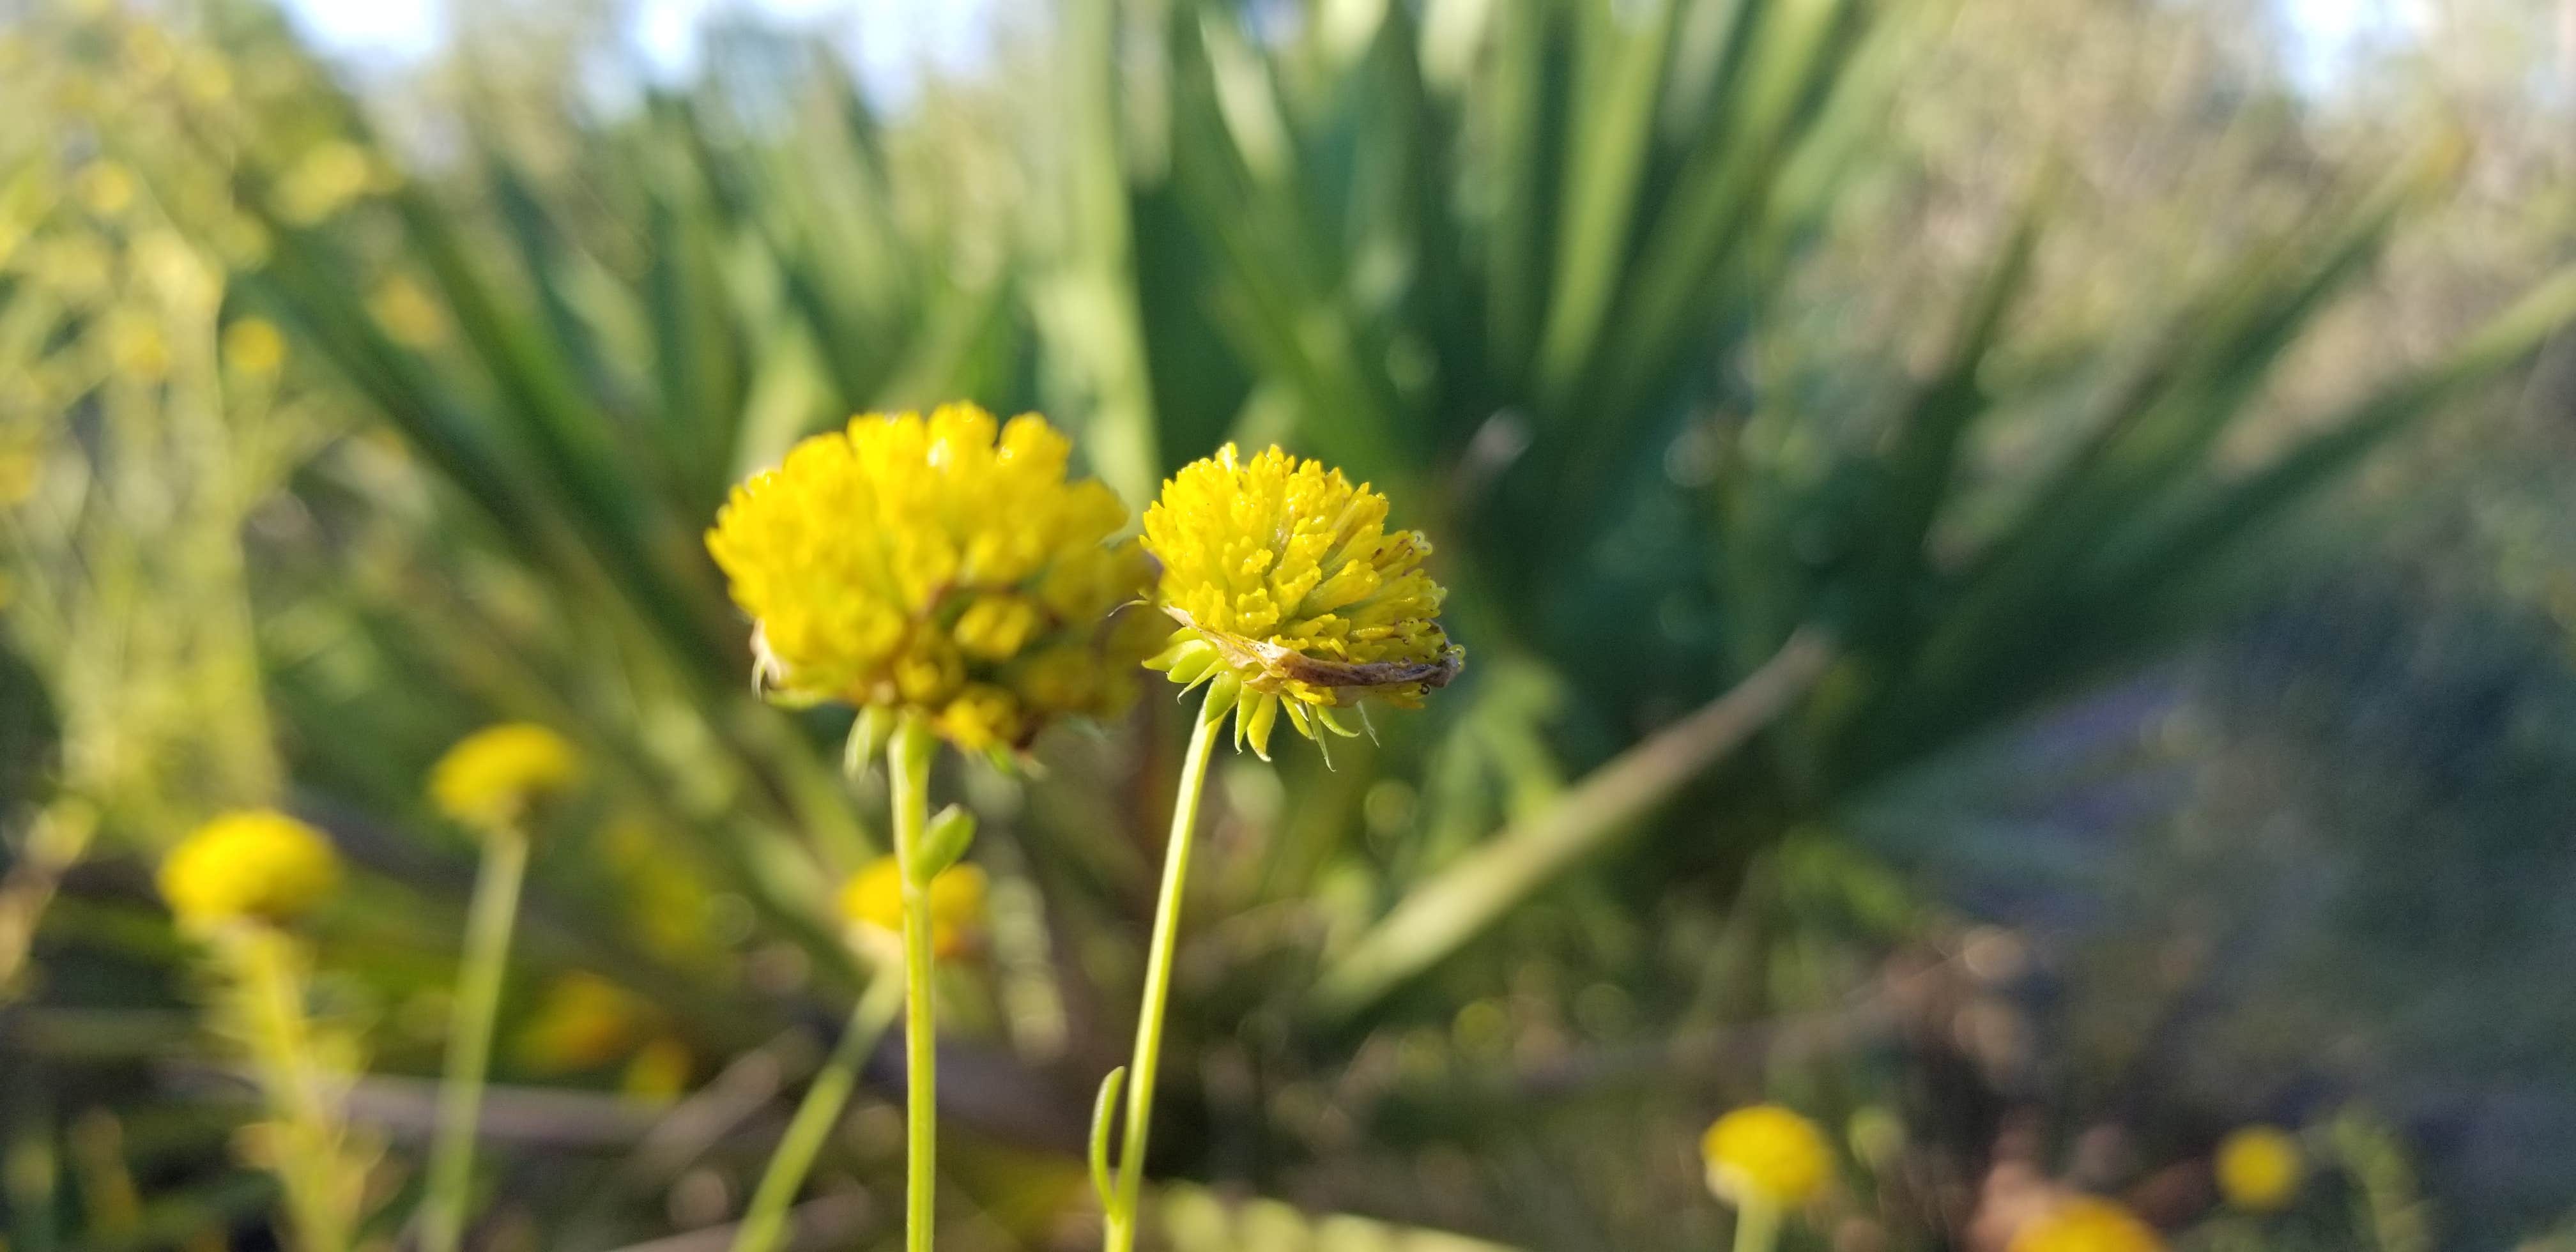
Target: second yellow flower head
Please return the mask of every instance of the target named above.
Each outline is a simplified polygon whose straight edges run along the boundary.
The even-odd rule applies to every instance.
[[[471,733],[449,748],[432,767],[428,788],[434,805],[450,819],[471,826],[484,828],[516,822],[533,800],[569,789],[581,774],[578,754],[571,744],[549,728],[529,723],[504,723]]]
[[[2220,1143],[2214,1159],[2214,1173],[2223,1197],[2234,1207],[2253,1212],[2273,1212],[2287,1207],[2295,1198],[2305,1174],[2305,1159],[2294,1136],[2274,1126],[2252,1125],[2233,1131]]]
[[[988,885],[984,870],[970,863],[959,863],[942,870],[931,881],[929,897],[933,950],[941,958],[953,957],[972,950],[983,933]],[[897,857],[886,856],[869,863],[845,883],[839,901],[845,919],[890,934],[901,934],[903,877]]]
[[[340,877],[339,861],[327,837],[307,824],[272,810],[248,810],[221,815],[203,825],[173,849],[161,864],[156,884],[175,915],[184,925],[210,925],[246,918],[282,923],[306,912],[337,888]]]
[[[1444,592],[1420,566],[1432,546],[1418,531],[1387,532],[1388,499],[1313,460],[1299,460],[1275,446],[1247,460],[1230,443],[1213,456],[1180,469],[1144,516],[1145,546],[1163,564],[1159,600],[1180,628],[1149,664],[1185,684],[1210,682],[1217,712],[1233,702],[1237,736],[1266,756],[1269,733],[1283,707],[1296,731],[1312,739],[1319,728],[1352,735],[1334,712],[1372,696],[1409,708],[1457,675],[1464,658],[1437,621]]]
[[[778,468],[755,475],[735,489],[706,539],[738,605],[755,619],[759,674],[764,685],[786,700],[892,708],[925,716],[948,740],[969,751],[1024,746],[1052,716],[1111,714],[1132,697],[1131,671],[1151,644],[1111,615],[1145,591],[1152,569],[1134,541],[1112,541],[1129,516],[1113,492],[1095,480],[1067,481],[1070,443],[1033,414],[1002,423],[974,405],[948,405],[929,414],[868,415],[796,445]]]
[[[1793,1208],[1814,1198],[1834,1177],[1833,1151],[1815,1124],[1793,1110],[1773,1103],[1738,1108],[1717,1119],[1702,1136],[1702,1152],[1712,1190],[1732,1203],[1760,1202],[1773,1208]]]

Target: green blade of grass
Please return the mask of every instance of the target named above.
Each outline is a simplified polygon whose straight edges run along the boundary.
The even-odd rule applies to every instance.
[[[2153,589],[2223,557],[2263,531],[2264,524],[2293,509],[2344,475],[2357,463],[2458,396],[2522,362],[2576,318],[2576,268],[2557,273],[2477,329],[2442,360],[2384,386],[2260,469],[2157,522],[2148,533],[2126,540],[2103,556],[2104,575],[2091,585],[2096,598],[2110,599],[2126,588]]]
[[[1589,365],[1627,260],[1668,47],[1673,10],[1668,0],[1650,0],[1644,4],[1588,6],[1580,26],[1582,49],[1577,75],[1576,110],[1551,289],[1553,294],[1539,348],[1539,390],[1553,411],[1563,417]]]
[[[1630,748],[1571,785],[1551,806],[1509,827],[1412,889],[1364,936],[1328,962],[1311,996],[1311,1007],[1326,1022],[1346,1021],[1443,959],[1514,908],[1605,848],[1648,812],[1763,730],[1801,698],[1830,663],[1835,649],[1819,635],[1802,631],[1767,662],[1722,696]]]

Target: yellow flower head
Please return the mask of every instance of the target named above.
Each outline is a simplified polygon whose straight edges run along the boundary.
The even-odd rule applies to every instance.
[[[168,375],[171,365],[169,342],[160,325],[150,314],[136,309],[112,310],[104,321],[106,353],[113,368],[141,382],[158,382]]]
[[[676,1037],[665,1035],[651,1040],[638,1049],[621,1076],[620,1090],[631,1098],[659,1102],[671,1101],[686,1092],[696,1061],[688,1045]]]
[[[201,826],[166,856],[157,875],[160,892],[183,925],[202,925],[243,918],[282,922],[302,914],[335,889],[339,879],[338,859],[328,839],[313,827],[273,810],[253,810],[223,814]]]
[[[1266,757],[1269,733],[1283,706],[1297,732],[1314,739],[1317,725],[1343,735],[1355,734],[1333,712],[1371,695],[1407,708],[1457,675],[1464,651],[1449,642],[1437,619],[1444,593],[1420,566],[1432,545],[1417,531],[1386,532],[1387,498],[1312,460],[1297,460],[1275,446],[1246,461],[1232,444],[1176,473],[1144,516],[1145,548],[1163,564],[1158,598],[1180,628],[1148,665],[1191,687],[1209,681],[1212,716],[1236,708],[1236,737]]]
[[[439,304],[417,282],[397,273],[380,284],[369,298],[369,308],[390,338],[404,346],[424,351],[438,347],[446,338],[447,322]]]
[[[221,338],[222,359],[227,366],[246,376],[263,377],[275,374],[285,362],[287,346],[283,335],[274,323],[255,315],[233,320],[225,329]]]
[[[278,191],[281,212],[291,221],[301,225],[316,225],[341,210],[366,191],[374,173],[366,150],[354,144],[336,139],[316,145],[301,156],[280,181]]]
[[[113,218],[120,215],[132,204],[136,194],[136,180],[127,168],[113,160],[100,160],[84,166],[76,176],[73,190],[83,207],[101,217]]]
[[[934,954],[945,959],[971,950],[983,931],[988,880],[983,870],[970,863],[959,863],[940,872],[930,883],[930,908]],[[902,873],[896,858],[888,855],[871,863],[849,879],[840,896],[840,908],[848,921],[898,935],[902,927]]]
[[[516,1040],[516,1049],[522,1061],[540,1072],[563,1073],[597,1068],[621,1057],[641,1039],[651,1016],[650,1008],[640,997],[594,974],[575,972],[556,979],[548,988],[543,1003]]]
[[[957,403],[929,414],[862,415],[842,430],[805,439],[778,466],[737,486],[706,539],[738,605],[756,620],[757,677],[780,697],[797,702],[838,701],[920,714],[962,750],[1021,748],[1054,716],[1114,714],[1133,696],[1130,674],[1152,645],[1135,624],[1144,614],[1112,615],[1144,593],[1152,568],[1134,540],[1112,541],[1129,516],[1115,494],[1095,480],[1067,481],[1068,440],[1033,414],[1001,424],[981,408]]]
[[[2220,1191],[2230,1205],[2252,1212],[2273,1212],[2289,1206],[2305,1175],[2305,1161],[2297,1141],[2291,1134],[2266,1124],[2240,1128],[2222,1139],[2215,1157],[2215,1173]]]
[[[2006,1252],[2163,1252],[2165,1245],[2155,1231],[2120,1204],[2093,1196],[2078,1196],[2062,1202],[2015,1234]]]
[[[579,778],[580,764],[574,748],[561,736],[542,726],[526,723],[505,723],[474,732],[454,744],[433,766],[428,789],[434,805],[451,819],[472,826],[487,827],[517,822],[532,799],[569,789]]]
[[[1784,1106],[1765,1104],[1735,1109],[1717,1119],[1703,1135],[1701,1147],[1712,1191],[1737,1206],[1755,1199],[1774,1208],[1795,1207],[1817,1196],[1834,1176],[1833,1156],[1824,1136],[1813,1122]]]

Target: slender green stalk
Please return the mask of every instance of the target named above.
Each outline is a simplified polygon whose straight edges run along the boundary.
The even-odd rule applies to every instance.
[[[907,1252],[933,1252],[936,1182],[936,1041],[933,936],[927,875],[914,872],[927,820],[927,776],[936,741],[920,717],[907,715],[898,725],[887,747],[893,815],[893,841],[902,875],[907,1139],[906,1240]]]
[[[840,1116],[855,1085],[859,1069],[903,1004],[904,981],[881,974],[859,999],[831,1056],[809,1085],[804,1098],[766,1168],[732,1244],[732,1252],[770,1252],[779,1245],[785,1230],[787,1214],[821,1147]]]
[[[485,832],[483,859],[468,914],[464,956],[450,1026],[445,1071],[440,1090],[422,1227],[422,1252],[455,1252],[461,1245],[468,1214],[474,1147],[494,1028],[516,911],[529,853],[528,837],[515,827],[502,825]]]
[[[1189,746],[1178,785],[1147,966],[1134,1054],[1126,1079],[1126,1120],[1114,1200],[1107,1206],[1105,1252],[1132,1252],[1162,1035],[1193,835],[1209,760],[1223,717],[1209,717],[1203,709]]]
[[[1748,1194],[1741,1199],[1737,1212],[1733,1245],[1734,1252],[1774,1252],[1780,1225],[1778,1212],[1771,1203],[1757,1196]]]
[[[299,958],[292,939],[263,925],[243,924],[218,935],[217,950],[228,964],[241,999],[233,1012],[252,1054],[277,1135],[271,1166],[278,1175],[298,1252],[344,1252],[352,1243],[352,1223],[332,1158],[338,1138],[337,1114],[321,1090],[313,1062]]]

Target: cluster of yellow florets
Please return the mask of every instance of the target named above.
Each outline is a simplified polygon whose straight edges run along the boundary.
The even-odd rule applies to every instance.
[[[454,821],[482,828],[518,822],[529,804],[540,797],[569,789],[580,776],[579,756],[570,743],[550,729],[529,723],[508,723],[482,729],[457,742],[433,765],[428,788],[435,807]]]
[[[945,959],[971,950],[979,940],[984,924],[988,881],[983,869],[965,862],[941,870],[929,884],[933,953]],[[848,921],[889,933],[901,932],[903,875],[897,858],[888,855],[869,864],[845,883],[839,902],[843,915]]]
[[[1834,1173],[1833,1152],[1816,1124],[1791,1109],[1772,1103],[1734,1109],[1716,1120],[1703,1135],[1701,1147],[1711,1189],[1735,1205],[1759,1204],[1774,1209],[1793,1208],[1814,1198],[1831,1180]]]
[[[1436,621],[1444,593],[1420,566],[1432,545],[1416,531],[1386,532],[1387,498],[1314,461],[1294,458],[1275,446],[1247,460],[1231,445],[1175,474],[1144,518],[1145,546],[1163,565],[1159,593],[1164,610],[1180,625],[1163,652],[1146,663],[1187,685],[1210,681],[1213,712],[1235,703],[1237,736],[1265,755],[1269,733],[1283,706],[1297,732],[1313,738],[1317,727],[1354,734],[1333,712],[1371,695],[1408,708],[1456,675],[1464,658]]]
[[[1068,441],[1033,414],[1002,424],[972,405],[949,405],[929,414],[869,415],[795,446],[781,465],[738,486],[706,539],[739,605],[755,619],[761,680],[781,697],[804,702],[835,701],[921,713],[950,741],[969,750],[1024,746],[1050,717],[1114,713],[1133,695],[1128,675],[1152,644],[1113,612],[1145,593],[1152,567],[1133,540],[1112,540],[1129,519],[1125,506],[1097,480],[1067,481]]]
[[[210,925],[242,918],[281,923],[305,912],[335,889],[340,878],[338,859],[326,837],[307,824],[268,809],[224,813],[200,827],[166,856],[156,879],[160,892],[183,925]]]

